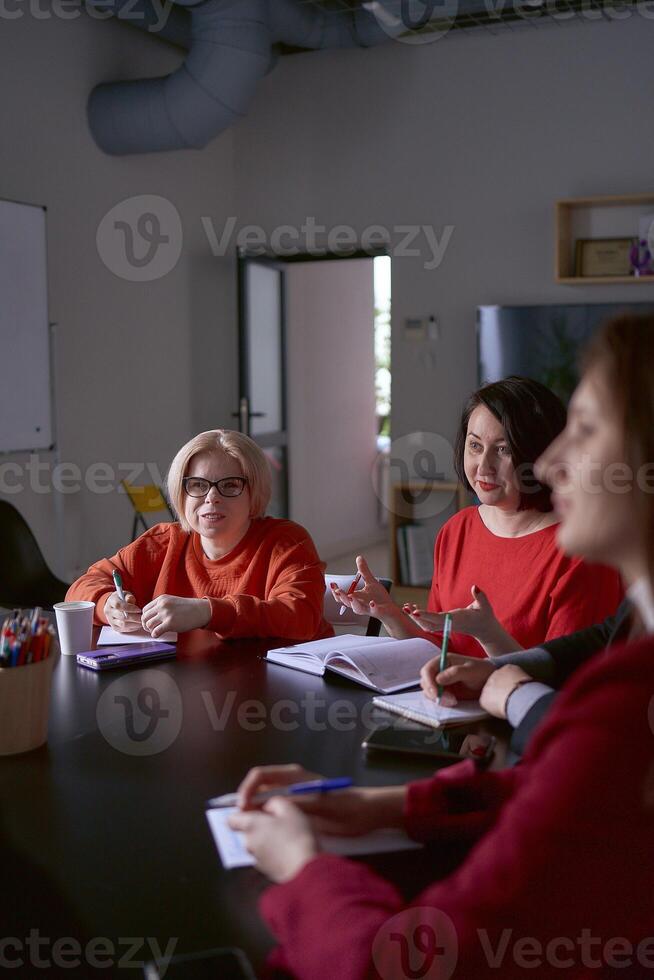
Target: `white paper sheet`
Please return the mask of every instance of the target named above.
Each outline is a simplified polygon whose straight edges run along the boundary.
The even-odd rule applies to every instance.
[[[144,630],[127,633],[120,633],[107,626],[103,626],[97,642],[97,646],[113,645],[121,645],[133,643],[140,643],[152,641],[153,637]],[[177,643],[178,634],[174,632],[169,632],[155,638],[157,642]]]
[[[384,829],[357,837],[343,837],[327,835],[321,835],[320,844],[323,851],[344,856],[351,856],[419,849],[422,845],[411,839],[402,831],[393,829]],[[233,812],[238,812],[238,808],[226,807],[206,811],[207,819],[223,865],[226,869],[253,866],[255,862],[253,857],[245,848],[242,834],[231,829],[226,822]]]

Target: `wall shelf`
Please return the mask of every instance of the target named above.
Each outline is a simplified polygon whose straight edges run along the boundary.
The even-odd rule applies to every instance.
[[[555,207],[555,283],[568,285],[654,284],[654,276],[621,275],[617,276],[579,276],[575,274],[577,240],[628,237],[636,238],[639,232],[638,223],[640,218],[649,212],[654,213],[654,193],[643,194],[572,198],[557,201]]]

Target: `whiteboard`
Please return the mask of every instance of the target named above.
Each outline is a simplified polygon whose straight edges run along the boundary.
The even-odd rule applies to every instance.
[[[0,452],[8,452],[51,448],[53,442],[49,328],[47,296],[46,210],[42,207],[0,200],[0,364]]]

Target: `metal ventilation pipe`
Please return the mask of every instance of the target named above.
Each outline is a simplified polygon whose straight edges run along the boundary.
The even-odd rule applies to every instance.
[[[274,64],[273,44],[280,43],[311,49],[339,47],[371,46],[389,40],[388,30],[381,27],[374,15],[360,8],[336,16],[302,0],[208,0],[195,4],[190,0],[175,0],[190,14],[190,49],[184,64],[168,77],[102,84],[92,91],[88,105],[89,124],[96,143],[107,153],[117,155],[202,147],[247,112],[259,81]],[[186,22],[180,17],[161,35],[185,46],[188,38]],[[146,27],[156,19],[153,12],[147,13],[148,0],[139,0],[144,16],[139,25]],[[116,16],[129,0],[115,0]]]

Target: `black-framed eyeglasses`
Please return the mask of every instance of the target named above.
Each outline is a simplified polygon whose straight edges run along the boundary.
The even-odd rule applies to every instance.
[[[209,492],[212,487],[215,487],[219,494],[224,497],[236,497],[241,495],[247,484],[247,479],[243,477],[230,477],[221,479],[217,481],[210,481],[206,479],[193,477],[185,477],[182,481],[183,487],[187,495],[194,497],[205,497]]]

